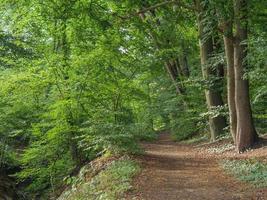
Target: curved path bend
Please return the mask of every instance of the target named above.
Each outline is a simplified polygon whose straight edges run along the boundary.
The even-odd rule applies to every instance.
[[[173,142],[168,134],[161,134],[158,141],[150,143],[146,143],[142,144],[146,152],[140,159],[143,169],[140,175],[135,178],[133,191],[127,199],[144,200],[250,200],[252,199],[267,200],[267,196],[263,197],[264,194],[258,194],[254,192],[252,187],[244,183],[240,182],[226,174],[219,166],[216,158],[206,157],[203,153],[199,153],[197,149],[190,145],[184,145]]]

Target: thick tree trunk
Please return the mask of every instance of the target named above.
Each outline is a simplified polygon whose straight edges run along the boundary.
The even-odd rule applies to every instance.
[[[223,23],[224,35],[223,34],[224,41],[225,53],[226,57],[227,67],[227,96],[229,112],[230,128],[230,132],[232,136],[234,143],[236,142],[236,116],[235,97],[235,81],[234,62],[234,45],[232,27],[232,23],[225,22]]]
[[[247,46],[245,43],[248,37],[247,28],[248,23],[247,20],[247,0],[234,0],[235,22],[235,26],[236,32],[235,36],[234,53],[235,82],[235,99],[237,118],[236,146],[238,151],[241,152],[248,148],[252,146],[257,139],[257,134],[253,122],[249,93],[249,83],[247,79],[244,79],[244,72],[247,65],[246,57],[247,55]]]
[[[214,74],[214,72],[208,65],[209,58],[210,58],[213,52],[213,44],[212,37],[207,35],[207,29],[205,32],[205,25],[202,17],[204,10],[202,3],[201,5],[201,0],[196,0],[196,5],[200,13],[198,14],[199,36],[201,62],[203,78],[207,80],[215,76],[216,76],[216,71]],[[210,117],[209,119],[209,123],[211,135],[211,139],[213,142],[216,138],[216,137],[223,133],[223,130],[226,126],[226,121],[225,117],[221,116],[216,116],[218,117]],[[210,111],[215,107],[224,105],[223,102],[221,94],[216,88],[210,87],[207,90],[206,88],[205,93],[208,110]]]

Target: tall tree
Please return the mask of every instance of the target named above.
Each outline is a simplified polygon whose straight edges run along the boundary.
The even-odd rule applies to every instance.
[[[231,19],[229,22],[225,21],[223,26],[224,36],[223,34],[226,58],[227,66],[227,95],[229,114],[230,128],[230,132],[235,144],[236,138],[236,115],[235,94],[235,82],[234,61],[234,52],[233,37],[232,24]]]
[[[220,29],[223,34],[224,48],[227,67],[227,98],[229,114],[230,130],[234,143],[235,143],[236,139],[236,115],[235,94],[235,82],[234,61],[234,46],[233,25],[234,15],[233,6],[233,2],[231,1],[227,2],[227,3],[219,1],[216,1],[215,5],[216,13],[219,21],[218,23],[219,27],[218,25],[219,31]]]
[[[210,80],[216,76],[216,70],[212,69],[210,65],[209,61],[214,51],[213,44],[212,36],[210,33],[209,25],[205,19],[205,15],[207,11],[207,3],[201,0],[196,0],[195,2],[198,13],[197,12],[198,18],[199,39],[200,51],[201,63],[203,78],[206,80]],[[214,86],[209,84],[207,89],[205,89],[205,93],[207,106],[209,111],[218,106],[224,106],[220,91]],[[221,116],[216,116],[214,117],[209,117],[209,123],[211,135],[211,140],[215,140],[217,136],[223,133],[223,130],[226,126],[226,121],[225,117]]]
[[[235,81],[235,101],[237,118],[236,139],[236,147],[238,151],[243,151],[251,146],[257,139],[257,134],[253,122],[252,113],[249,94],[249,84],[248,79],[244,78],[246,68],[248,67],[247,59],[247,55],[248,47],[246,43],[248,38],[248,0],[234,0],[235,24],[235,30],[234,57]]]

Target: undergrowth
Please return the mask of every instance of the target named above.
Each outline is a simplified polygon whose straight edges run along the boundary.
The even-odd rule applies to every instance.
[[[221,163],[222,167],[229,173],[233,175],[238,179],[252,184],[253,186],[258,187],[267,187],[267,162],[265,161],[261,161],[254,159],[248,159],[246,160],[223,160]]]
[[[192,137],[192,138],[182,141],[182,143],[187,144],[194,144],[204,142],[209,140],[208,136],[206,135],[202,135],[200,136]]]
[[[84,181],[78,188],[72,189],[71,194],[69,194],[65,197],[59,199],[64,200],[116,200],[122,198],[123,194],[127,191],[131,189],[131,183],[133,176],[137,174],[140,169],[137,163],[128,159],[123,160],[116,160],[105,169],[98,174],[94,177],[88,182]]]

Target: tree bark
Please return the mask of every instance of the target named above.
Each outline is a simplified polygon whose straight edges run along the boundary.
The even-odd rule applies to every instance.
[[[198,16],[199,39],[200,49],[201,63],[203,78],[206,80],[211,78],[212,77],[216,76],[216,71],[214,74],[214,72],[208,65],[209,59],[211,56],[213,52],[213,44],[212,37],[207,34],[207,32],[204,21],[202,17],[205,11],[203,6],[201,0],[196,0],[196,5],[199,11]],[[205,93],[208,110],[211,111],[215,107],[224,105],[223,102],[221,94],[216,88],[210,87],[207,89],[205,89]],[[209,123],[211,136],[211,140],[213,141],[217,138],[216,137],[222,134],[223,130],[226,126],[226,121],[225,117],[221,116],[216,116],[218,117],[209,117]]]
[[[227,65],[227,95],[229,114],[230,128],[230,132],[232,136],[234,143],[236,143],[236,125],[237,125],[235,101],[235,82],[234,61],[234,46],[232,26],[232,22],[223,22],[223,28],[224,36],[223,34],[225,52]]]
[[[247,66],[247,60],[246,62],[247,52],[247,44],[243,43],[247,41],[248,35],[247,29],[248,25],[247,13],[248,11],[247,6],[247,0],[234,0],[235,22],[235,27],[236,31],[235,35],[234,54],[235,83],[235,101],[237,118],[236,145],[237,151],[241,152],[251,147],[258,137],[254,125],[252,115],[249,93],[249,84],[248,79],[244,79],[244,73]]]

